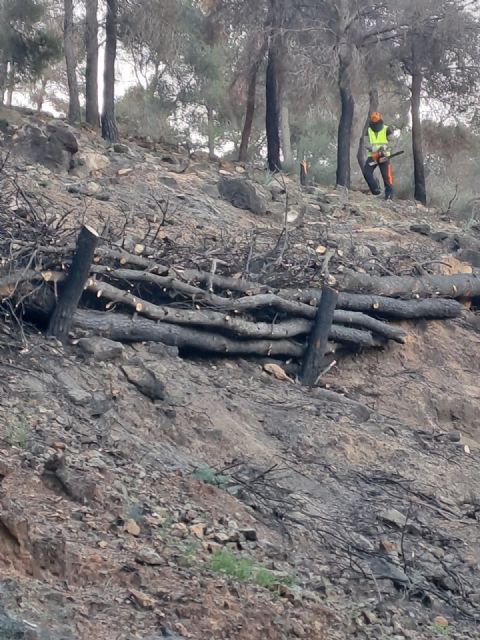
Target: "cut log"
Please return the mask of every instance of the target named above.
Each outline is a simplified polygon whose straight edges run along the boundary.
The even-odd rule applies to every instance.
[[[104,274],[111,278],[128,282],[143,282],[156,285],[166,293],[170,291],[174,293],[179,293],[194,300],[206,300],[211,304],[215,304],[215,295],[201,289],[178,279],[173,274],[165,275],[160,275],[151,271],[142,271],[130,269],[112,269],[103,265],[97,265],[92,268],[92,273],[97,274]],[[219,301],[228,300],[219,297]]]
[[[252,295],[255,294],[268,292],[271,288],[267,286],[249,281],[242,278],[237,278],[229,276],[215,275],[205,272],[190,269],[182,270],[176,269],[177,276],[189,282],[197,282],[201,284],[206,284],[210,286],[215,286],[220,289],[240,292]]]
[[[432,297],[443,297],[456,299],[463,298],[470,298],[480,296],[480,277],[468,274],[460,274],[448,276],[436,275],[431,275],[419,277],[407,276],[372,276],[356,273],[344,276],[338,284],[339,288],[343,291],[373,294],[397,298]]]
[[[331,331],[334,313],[338,297],[338,293],[329,287],[325,286],[322,290],[322,294],[316,317],[314,321],[302,367],[301,378],[302,385],[313,387],[314,386],[321,372],[321,368],[328,344],[328,338]]]
[[[86,284],[86,289],[114,303],[127,305],[134,309],[137,313],[153,320],[159,320],[167,324],[202,327],[212,330],[219,329],[239,336],[251,338],[269,338],[273,340],[288,338],[308,334],[311,326],[311,321],[299,318],[280,322],[275,324],[266,322],[254,322],[244,318],[207,309],[198,309],[194,310],[180,309],[167,305],[163,306],[154,304],[138,297],[131,293],[113,286],[103,281],[89,279]]]
[[[121,342],[142,342],[147,341],[158,342],[184,349],[221,354],[239,355],[244,354],[251,354],[265,356],[280,355],[301,358],[304,351],[304,345],[296,342],[284,340],[236,340],[214,333],[173,325],[169,325],[144,318],[132,318],[123,314],[78,310],[75,314],[74,323],[76,327],[90,331]]]
[[[268,338],[273,340],[286,339],[310,333],[312,324],[309,320],[297,318],[276,323],[264,322],[257,322],[207,309],[188,310],[154,304],[138,297],[131,293],[115,287],[105,282],[91,279],[86,282],[86,289],[111,302],[128,305],[139,314],[151,319],[177,325],[203,327],[210,330],[218,329],[241,337],[259,339]],[[343,312],[339,314],[339,323],[362,326],[362,322],[369,329],[373,329],[383,337],[398,339],[405,336],[404,332],[365,315]],[[370,332],[332,324],[330,335],[331,339],[367,347],[376,346],[376,342]]]
[[[334,314],[334,322],[340,324],[358,326],[365,328],[389,340],[393,340],[400,343],[405,343],[407,334],[399,328],[371,317],[363,313],[340,310],[336,310]]]
[[[89,274],[94,253],[99,240],[98,233],[92,228],[85,225],[80,231],[77,241],[77,248],[72,261],[69,271],[56,307],[50,319],[47,334],[53,336],[62,341],[66,340],[73,321],[73,316],[82,294]]]
[[[433,319],[454,318],[461,315],[463,306],[455,300],[442,298],[433,298],[405,300],[383,296],[341,292],[338,298],[337,309],[367,312],[387,318],[408,319]],[[303,291],[282,290],[279,295],[292,301],[297,301],[305,307],[316,308],[311,305],[317,305],[321,297],[321,291],[317,289],[307,289]]]
[[[445,319],[459,317],[464,309],[461,303],[451,299],[437,298],[418,300],[403,300],[381,296],[343,293],[340,292],[338,305],[342,309],[347,310],[369,312],[385,318],[408,319]]]
[[[316,307],[304,303],[286,299],[272,293],[260,294],[233,299],[206,292],[198,288],[167,276],[160,276],[147,272],[124,269],[112,271],[103,267],[94,267],[91,271],[129,282],[146,282],[157,285],[164,290],[171,287],[174,292],[190,295],[196,301],[202,301],[223,310],[238,313],[270,308],[300,318],[314,319],[316,315]],[[352,313],[348,315],[337,310],[334,317],[335,324],[344,324],[362,327],[371,330],[384,337],[402,342],[406,335],[403,331],[397,328],[375,320],[364,314],[358,313]],[[365,301],[365,309],[369,311],[376,311],[375,302]],[[303,332],[303,325],[297,325],[302,327],[299,333]],[[458,309],[460,313],[461,306],[459,304]],[[106,296],[107,289],[103,288]],[[456,303],[452,305],[457,309]]]

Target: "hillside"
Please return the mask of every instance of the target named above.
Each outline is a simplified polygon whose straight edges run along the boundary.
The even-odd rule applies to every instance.
[[[151,342],[116,343],[77,327],[67,346],[44,336],[41,317],[32,313],[23,320],[10,304],[11,288],[4,290],[0,334],[0,564],[0,638],[50,640],[259,639],[390,639],[479,638],[480,597],[478,519],[480,500],[479,366],[480,322],[478,298],[465,303],[460,318],[395,322],[408,334],[405,342],[346,352],[311,391],[295,381],[291,362],[284,364],[289,379],[277,379],[259,358],[223,357]],[[404,201],[387,202],[361,193],[299,187],[296,177],[273,178],[258,167],[209,162],[203,157],[136,138],[109,149],[89,128],[73,130],[43,116],[3,109],[2,154],[10,153],[1,173],[1,244],[11,246],[26,220],[39,234],[13,245],[21,252],[25,240],[35,246],[74,236],[85,222],[103,231],[103,245],[141,255],[146,247],[164,264],[233,276],[246,272],[252,282],[297,289],[318,288],[325,278],[333,284],[351,271],[381,276],[470,273],[480,266],[480,230],[478,225]],[[247,177],[255,191],[250,204],[257,212],[232,206],[219,192],[219,182]],[[155,400],[147,397],[138,376],[146,371],[162,388]]]

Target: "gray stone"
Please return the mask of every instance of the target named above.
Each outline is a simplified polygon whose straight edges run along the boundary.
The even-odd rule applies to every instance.
[[[165,386],[163,382],[159,380],[155,373],[151,370],[142,365],[124,365],[122,370],[129,381],[136,386],[139,391],[144,395],[153,400],[164,400],[166,396]]]
[[[229,202],[235,207],[240,209],[249,210],[256,214],[262,215],[266,213],[268,199],[261,191],[259,187],[248,180],[240,178],[231,178],[223,177],[218,184],[218,190],[221,197]]]
[[[113,146],[114,153],[125,154],[131,153],[130,148],[125,144],[120,143],[116,143]]]
[[[67,372],[63,371],[58,374],[57,378],[63,387],[67,398],[73,403],[80,406],[84,406],[91,402],[92,394],[83,389]]]
[[[5,611],[4,607],[0,603],[0,640],[75,640],[72,635],[61,635],[39,628],[37,625],[22,621],[17,620]]]
[[[77,153],[79,149],[78,142],[74,135],[66,126],[62,125],[47,125],[47,131],[49,134],[50,140],[55,140],[59,142],[63,147],[67,151],[73,155]]]
[[[382,511],[378,516],[380,520],[386,523],[399,529],[403,529],[407,522],[407,517],[403,514],[394,508]]]
[[[176,188],[178,187],[178,183],[176,179],[172,177],[168,176],[161,176],[157,178],[159,183],[172,188]]]
[[[53,170],[63,169],[68,170],[71,166],[71,154],[66,150],[61,142],[56,137],[48,138],[38,127],[29,127],[25,130],[25,134],[19,139],[19,150],[29,161],[41,164]]]
[[[93,394],[91,400],[89,404],[89,412],[92,417],[98,417],[103,415],[108,412],[111,407],[112,403],[111,399],[105,393],[97,392]]]
[[[431,232],[431,228],[430,225],[426,224],[413,224],[410,226],[410,230],[419,234],[428,236]]]
[[[370,566],[375,577],[381,579],[389,579],[396,583],[407,584],[410,582],[409,578],[401,568],[392,564],[383,558],[379,557],[370,558]]]
[[[240,529],[240,532],[242,536],[243,536],[245,540],[254,542],[258,540],[258,536],[256,530],[252,528],[246,528],[244,529]]]
[[[165,564],[166,562],[163,558],[151,549],[145,548],[137,551],[135,558],[136,562],[140,564],[152,566],[160,566]]]
[[[122,357],[124,351],[124,347],[122,343],[100,337],[86,337],[79,340],[77,344],[83,352],[89,355],[94,359],[98,361],[111,361]]]

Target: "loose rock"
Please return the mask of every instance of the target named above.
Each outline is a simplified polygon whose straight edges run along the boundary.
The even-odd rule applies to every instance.
[[[261,192],[260,188],[248,180],[236,178],[231,178],[223,177],[218,184],[218,190],[221,197],[231,203],[234,207],[252,211],[253,213],[262,215],[266,213],[267,209],[267,198]]]
[[[121,368],[128,380],[137,387],[140,392],[152,400],[164,400],[166,397],[165,386],[163,382],[157,378],[156,374],[152,371],[143,366],[137,365],[126,365]]]

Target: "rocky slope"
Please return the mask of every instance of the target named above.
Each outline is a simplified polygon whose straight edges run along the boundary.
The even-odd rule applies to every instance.
[[[480,545],[478,539],[480,435],[478,428],[479,317],[474,305],[457,320],[401,323],[409,335],[407,344],[350,355],[329,371],[322,384],[346,394],[345,399],[270,376],[256,361],[202,358],[157,344],[121,345],[80,333],[64,348],[4,311],[0,329],[0,638],[128,640],[161,638],[226,639],[339,638],[418,639],[478,637]],[[350,268],[375,273],[465,272],[477,267],[479,236],[474,224],[463,227],[450,216],[402,202],[387,203],[358,192],[344,193],[311,188],[301,192],[294,179],[272,180],[257,168],[211,163],[137,139],[109,149],[88,130],[64,131],[60,123],[14,111],[3,112],[3,148],[12,150],[8,163],[19,190],[1,204],[19,217],[28,203],[60,228],[76,230],[83,220],[106,228],[105,237],[133,251],[140,245],[152,245],[165,263],[210,269],[213,259],[226,274],[248,269],[250,278],[295,286],[319,286],[322,270],[332,278]],[[143,395],[141,381],[147,371],[163,389],[155,401]],[[250,186],[239,195],[233,181],[248,174]],[[287,217],[287,242],[279,241]]]

